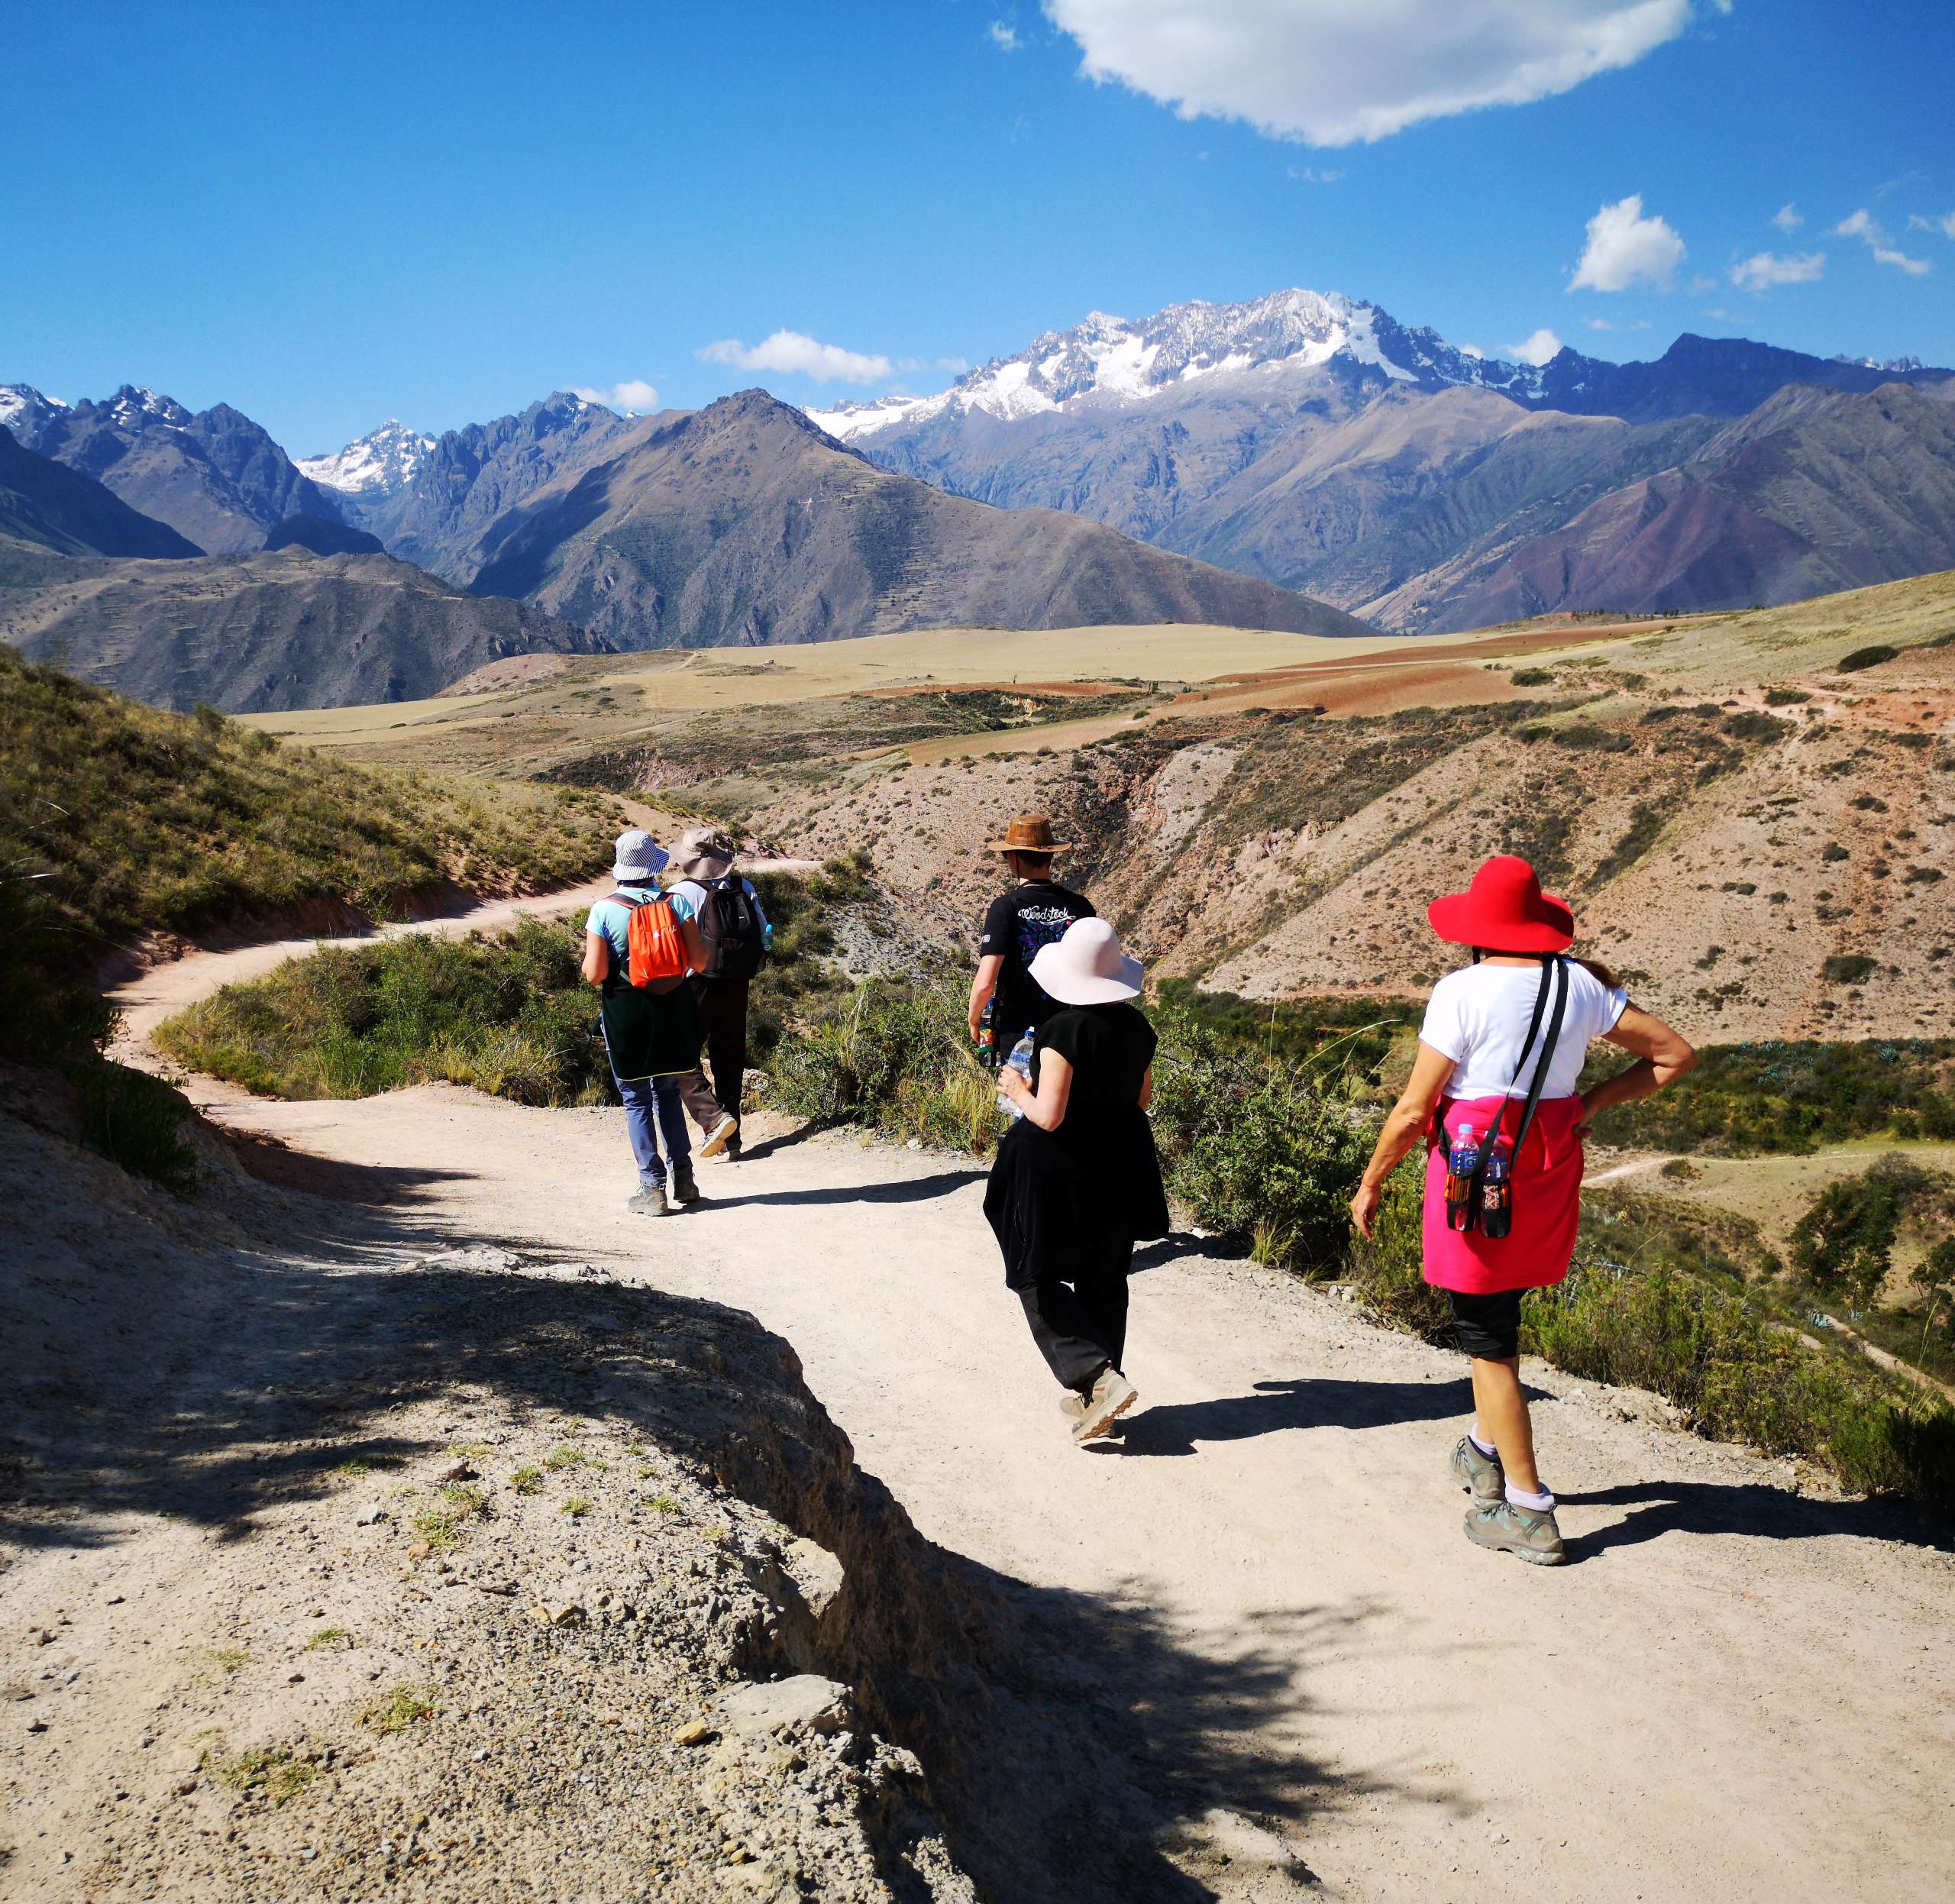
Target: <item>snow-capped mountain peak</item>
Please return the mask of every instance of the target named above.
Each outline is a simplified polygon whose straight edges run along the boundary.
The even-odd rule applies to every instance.
[[[1052,410],[1143,403],[1207,377],[1278,377],[1318,369],[1336,360],[1394,381],[1424,384],[1473,383],[1527,396],[1539,393],[1540,371],[1458,350],[1429,330],[1407,330],[1375,305],[1335,294],[1291,288],[1237,305],[1194,301],[1171,306],[1137,322],[1097,310],[1068,331],[1045,333],[1014,357],[993,360],[932,396],[893,396],[808,412],[817,425],[843,440],[866,437],[899,422],[919,422],[942,412],[981,412],[1010,421]]]
[[[0,385],[0,426],[8,428],[18,440],[31,448],[31,438],[50,417],[70,407],[60,399],[49,396],[24,383]]]
[[[435,443],[435,438],[408,429],[391,418],[381,426],[336,453],[298,461],[296,466],[302,474],[317,483],[345,493],[374,499],[391,497],[406,487]]]

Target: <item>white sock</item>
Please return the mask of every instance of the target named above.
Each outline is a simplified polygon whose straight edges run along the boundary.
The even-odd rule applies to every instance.
[[[1553,1511],[1556,1504],[1553,1492],[1544,1489],[1539,1493],[1531,1493],[1520,1489],[1511,1482],[1505,1485],[1505,1498],[1509,1505],[1538,1512]]]
[[[1483,1456],[1491,1459],[1498,1459],[1497,1450],[1494,1445],[1482,1437],[1476,1420],[1468,1437],[1473,1445]]]

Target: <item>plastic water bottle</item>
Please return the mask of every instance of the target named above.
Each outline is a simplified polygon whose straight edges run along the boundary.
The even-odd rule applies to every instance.
[[[1489,1239],[1504,1238],[1510,1233],[1512,1218],[1512,1190],[1511,1147],[1504,1136],[1496,1136],[1482,1179],[1480,1219],[1481,1232]]]
[[[1029,1028],[1013,1049],[1003,1068],[1015,1072],[1029,1085],[1034,1046],[1033,1033]],[[1024,1115],[1022,1110],[1000,1091],[997,1099],[999,1107],[1016,1121]]]
[[[1449,1152],[1445,1191],[1445,1210],[1447,1227],[1451,1230],[1462,1231],[1471,1227],[1472,1178],[1478,1156],[1474,1128],[1469,1125],[1462,1127],[1454,1138]]]

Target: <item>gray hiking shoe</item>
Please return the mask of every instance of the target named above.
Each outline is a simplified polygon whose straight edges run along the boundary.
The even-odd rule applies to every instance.
[[[669,1214],[670,1207],[664,1186],[661,1183],[644,1187],[628,1201],[627,1209],[632,1213],[643,1215],[662,1217]]]
[[[1469,1436],[1462,1435],[1451,1457],[1451,1472],[1461,1486],[1472,1495],[1476,1504],[1492,1504],[1504,1501],[1504,1470],[1497,1453],[1491,1456],[1482,1453]]]
[[[738,1120],[729,1114],[722,1113],[719,1120],[702,1141],[697,1154],[703,1158],[712,1158],[719,1155],[731,1144],[737,1146],[740,1127]]]
[[[1564,1563],[1566,1556],[1553,1511],[1535,1511],[1514,1505],[1504,1498],[1495,1503],[1476,1504],[1466,1514],[1463,1528],[1469,1540],[1492,1550],[1510,1552],[1531,1564],[1549,1566]]]
[[[1133,1406],[1138,1399],[1137,1392],[1123,1374],[1110,1366],[1098,1376],[1090,1394],[1086,1398],[1072,1432],[1076,1443],[1083,1443],[1107,1434],[1115,1420]]]
[[[702,1200],[690,1162],[675,1165],[673,1175],[673,1191],[677,1201],[682,1204],[690,1204]]]

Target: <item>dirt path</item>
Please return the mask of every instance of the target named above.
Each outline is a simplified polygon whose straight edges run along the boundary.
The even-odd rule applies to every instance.
[[[1253,1267],[1155,1246],[1136,1282],[1129,1365],[1144,1399],[1120,1443],[1072,1449],[981,1220],[981,1178],[958,1161],[825,1136],[783,1136],[735,1166],[703,1169],[707,1207],[654,1223],[623,1213],[631,1172],[617,1113],[532,1111],[448,1087],[422,1087],[362,1102],[273,1103],[198,1079],[191,1093],[216,1117],[332,1158],[397,1172],[436,1219],[603,1262],[626,1278],[745,1306],[795,1344],[813,1390],[926,1534],[1007,1577],[1007,1591],[1118,1609],[1152,1644],[1078,1664],[1094,1681],[1130,1679],[1131,1734],[1108,1742],[1171,1783],[1197,1765],[1216,1802],[1272,1818],[1293,1851],[1346,1903],[1525,1896],[1583,1903],[1915,1899],[1941,1890],[1955,1807],[1955,1563],[1905,1514],[1787,1492],[1787,1469],[1669,1431],[1659,1405],[1530,1367],[1543,1455],[1579,1564],[1539,1571],[1469,1548],[1444,1466],[1466,1401],[1456,1359],[1366,1325],[1334,1299]],[[131,1031],[280,955],[265,949],[196,957],[151,972],[122,995]],[[439,930],[506,916],[499,906]]]

